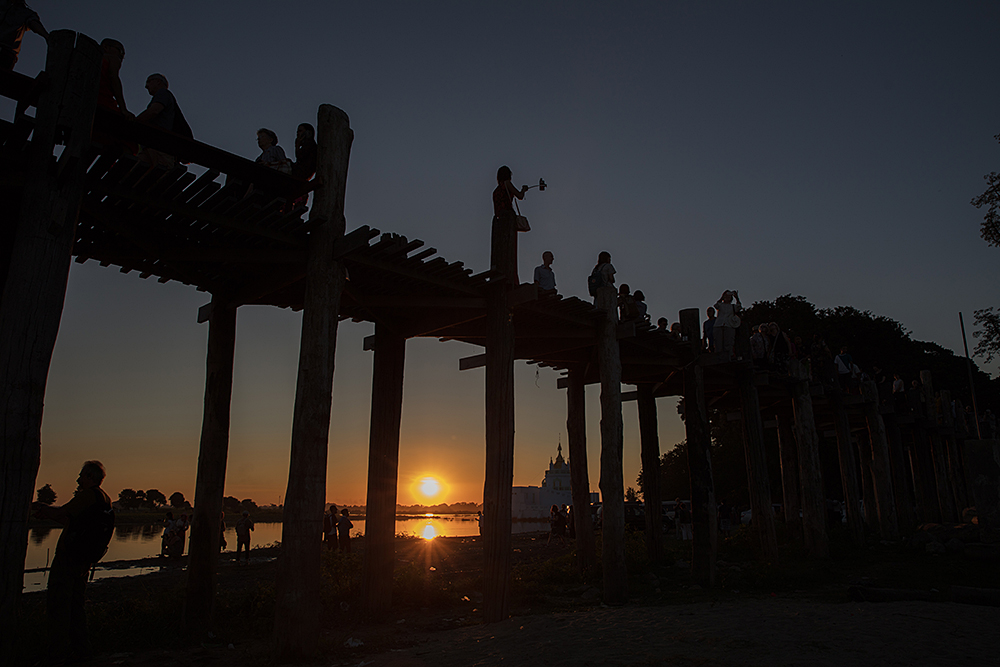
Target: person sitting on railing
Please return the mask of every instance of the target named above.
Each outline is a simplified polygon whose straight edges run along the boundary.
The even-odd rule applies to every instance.
[[[97,105],[130,118],[134,117],[126,108],[122,85],[119,74],[125,54],[124,46],[118,41],[107,37],[101,43],[103,54],[98,91]],[[133,155],[138,151],[138,146],[130,142],[126,142],[95,129],[93,133],[93,140],[110,148],[116,147],[126,150]]]
[[[287,158],[282,148],[277,145],[277,135],[271,130],[264,128],[260,128],[257,133],[257,142],[262,151],[261,155],[256,159],[256,163],[281,172],[286,174],[291,172],[291,163]]]
[[[26,5],[25,0],[0,0],[0,58],[0,70],[7,71],[12,71],[18,59],[22,39],[25,31],[30,30],[48,41],[49,35],[40,21],[38,14]]]
[[[148,76],[145,86],[152,98],[146,109],[136,119],[188,138],[193,138],[191,130],[182,114],[174,96],[168,89],[169,84],[167,80],[162,74],[155,73]],[[137,156],[143,161],[148,163],[151,167],[162,166],[169,169],[175,165],[176,161],[174,156],[144,146]]]
[[[291,175],[305,181],[311,180],[316,171],[318,149],[315,139],[315,131],[312,125],[308,123],[303,123],[298,126],[295,141],[295,161],[292,165]]]

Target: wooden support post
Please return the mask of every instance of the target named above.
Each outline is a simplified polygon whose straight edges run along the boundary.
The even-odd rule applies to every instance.
[[[511,503],[513,472],[515,414],[514,409],[514,333],[510,302],[510,291],[516,284],[516,232],[513,219],[508,217],[495,218],[492,227],[491,252],[491,268],[498,273],[488,286],[486,321],[486,389],[485,393],[486,459],[484,494],[484,542],[485,560],[484,583],[484,622],[489,623],[504,621],[509,614],[511,555]]]
[[[766,455],[763,438],[763,426],[760,412],[758,392],[753,383],[753,368],[737,370],[736,377],[740,397],[749,493],[751,502],[751,525],[758,556],[764,563],[775,563],[778,556]]]
[[[892,478],[892,486],[899,530],[903,533],[908,533],[914,529],[916,525],[913,496],[910,482],[911,478],[908,471],[908,455],[902,441],[902,437],[895,413],[886,416],[884,422],[887,432]]]
[[[862,518],[867,532],[874,534],[879,531],[878,510],[878,499],[875,491],[872,461],[872,451],[868,434],[863,431],[856,436],[858,460],[861,473],[859,478],[862,494]]]
[[[782,480],[783,503],[786,525],[793,536],[801,540],[802,528],[799,476],[797,447],[788,418],[782,414],[776,414],[777,429]]]
[[[803,540],[806,553],[815,558],[829,558],[829,544],[826,528],[825,496],[821,469],[819,449],[819,438],[816,430],[809,382],[810,370],[797,360],[790,360],[789,365],[789,373],[793,379],[790,390],[793,400],[795,438],[797,445],[802,506],[802,520]]]
[[[873,482],[877,505],[879,530],[882,540],[896,540],[899,536],[899,530],[896,505],[887,432],[882,418],[878,411],[878,395],[876,383],[870,379],[862,382],[861,389],[864,400],[863,407],[871,445]]]
[[[975,471],[972,475],[972,491],[978,516],[981,542],[992,544],[1000,544],[1000,440],[970,440],[965,440],[965,459],[970,470]]]
[[[602,564],[604,603],[610,605],[624,605],[629,597],[624,545],[623,425],[621,402],[621,366],[619,346],[617,338],[617,293],[612,285],[598,288],[594,306],[605,312],[605,316],[597,325],[597,353],[601,386],[601,467],[600,484],[602,504]]]
[[[915,489],[921,522],[941,523],[942,519],[941,509],[937,499],[934,471],[929,435],[924,425],[926,413],[917,413],[917,420],[911,427],[912,443],[910,454],[911,472]]]
[[[394,548],[400,430],[403,395],[403,383],[406,339],[376,322],[373,366],[367,502],[366,507],[365,546],[362,576],[362,607],[367,617],[378,620],[390,611],[393,578]]]
[[[920,371],[921,387],[925,401],[928,425],[927,430],[930,440],[934,479],[937,491],[937,498],[943,522],[957,523],[958,517],[949,481],[948,468],[948,456],[946,446],[940,434],[940,412],[933,392],[932,375],[930,371]]]
[[[316,190],[310,220],[317,223],[310,236],[305,281],[305,292],[297,383],[293,417],[288,484],[284,503],[282,542],[277,569],[274,634],[275,658],[280,661],[307,657],[314,653],[321,638],[319,592],[322,524],[325,501],[329,433],[339,307],[346,274],[342,261],[334,258],[334,246],[345,230],[344,204],[348,166],[353,135],[347,114],[332,105],[321,105],[318,112],[317,133],[318,145],[317,178],[321,184]]]
[[[222,512],[228,452],[237,314],[237,307],[218,295],[213,295],[209,325],[203,422],[202,426],[189,550],[188,579],[186,595],[185,622],[188,631],[203,634],[210,629],[220,548],[220,524]]]
[[[863,546],[865,541],[864,521],[861,512],[861,495],[857,470],[858,466],[851,437],[851,430],[849,416],[843,404],[842,394],[839,387],[834,387],[829,393],[831,406],[834,414],[839,464],[846,507],[848,528],[853,542],[856,546]]]
[[[567,404],[567,431],[570,460],[571,485],[573,504],[573,519],[575,523],[577,560],[581,575],[586,579],[594,575],[597,565],[594,530],[591,510],[589,477],[586,442],[586,417],[584,373],[582,368],[572,367],[568,369]]]
[[[943,431],[941,435],[943,443],[943,449],[947,458],[948,479],[956,509],[957,519],[961,523],[963,510],[969,505],[965,491],[964,478],[955,436],[955,421],[952,414],[951,392],[947,390],[940,390],[940,403],[941,407],[940,414]]]
[[[691,354],[695,356],[696,362],[684,368],[684,417],[686,433],[686,446],[691,483],[692,523],[693,534],[692,557],[692,574],[695,582],[706,588],[714,587],[716,581],[718,549],[717,507],[715,498],[711,459],[711,440],[705,399],[703,369],[696,359],[700,356],[700,311],[696,309],[686,309],[679,312],[682,335],[687,340]]]
[[[660,485],[660,456],[656,402],[651,384],[645,383],[637,385],[637,402],[640,437],[643,484],[643,497],[645,509],[645,525],[647,552],[652,562],[659,562],[663,557],[662,503]]]
[[[0,412],[3,422],[0,435],[0,608],[0,655],[10,655],[16,636],[15,613],[22,589],[27,540],[27,524],[41,452],[40,435],[45,387],[61,317],[78,214],[84,187],[84,153],[90,144],[102,54],[96,42],[83,35],[61,29],[50,34],[46,68],[48,82],[36,105],[36,122],[26,164],[23,193],[17,217],[10,262],[0,299]],[[57,138],[66,145],[57,164],[52,154]]]

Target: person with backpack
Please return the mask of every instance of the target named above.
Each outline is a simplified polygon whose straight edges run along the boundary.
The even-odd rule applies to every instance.
[[[635,298],[632,294],[628,284],[623,283],[619,288],[618,297],[619,321],[625,322],[638,320],[640,315]]]
[[[599,289],[606,287],[613,287],[615,281],[614,276],[616,272],[614,268],[611,264],[611,254],[605,250],[599,253],[598,261],[588,279],[588,290],[590,295],[596,299]]]
[[[90,568],[104,556],[114,530],[114,513],[110,496],[100,487],[106,475],[105,467],[98,461],[91,460],[84,463],[77,481],[78,487],[72,499],[59,508],[33,503],[37,518],[57,521],[64,526],[58,541],[48,578],[47,599],[47,612],[49,628],[53,639],[52,650],[65,654],[57,657],[70,658],[85,657],[89,650],[84,609],[85,589]]]

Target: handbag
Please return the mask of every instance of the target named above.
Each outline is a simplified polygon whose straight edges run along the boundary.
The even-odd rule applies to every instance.
[[[520,215],[519,209],[517,206],[516,198],[513,202],[517,211],[515,218],[515,228],[517,232],[526,232],[530,231],[530,226],[528,220],[525,216]]]

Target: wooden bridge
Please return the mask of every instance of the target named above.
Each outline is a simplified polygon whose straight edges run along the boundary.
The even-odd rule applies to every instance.
[[[211,615],[226,464],[237,308],[251,303],[304,311],[277,594],[276,645],[286,655],[308,650],[316,642],[320,551],[337,323],[343,319],[374,322],[376,331],[364,344],[374,355],[364,574],[364,611],[377,617],[391,606],[394,522],[405,341],[413,336],[457,340],[484,347],[485,353],[461,360],[461,369],[486,366],[485,618],[490,623],[507,617],[510,570],[510,501],[513,476],[513,363],[516,358],[564,372],[574,506],[589,507],[584,402],[585,385],[601,383],[601,470],[604,598],[611,605],[627,601],[624,540],[621,401],[638,400],[643,469],[650,472],[659,466],[655,398],[683,395],[694,522],[692,570],[699,584],[714,585],[717,541],[707,409],[742,415],[755,531],[761,557],[774,563],[777,553],[763,435],[766,426],[778,428],[785,508],[808,550],[818,558],[828,556],[818,423],[834,427],[852,536],[863,543],[862,495],[874,530],[888,540],[914,525],[916,504],[927,519],[951,518],[969,497],[955,437],[963,434],[939,414],[899,420],[879,407],[871,385],[863,396],[845,396],[810,380],[808,369],[793,361],[789,374],[762,373],[748,361],[720,364],[701,350],[699,309],[681,310],[683,340],[639,322],[618,323],[614,288],[602,288],[594,303],[540,292],[516,280],[515,231],[500,224],[492,229],[492,270],[476,274],[460,262],[448,262],[419,241],[365,227],[347,233],[343,210],[352,133],[345,113],[324,104],[317,115],[319,153],[316,179],[306,183],[204,144],[123,117],[95,104],[101,52],[92,39],[66,31],[53,32],[45,72],[34,78],[0,72],[0,93],[19,102],[16,118],[0,125],[0,163],[4,201],[0,261],[0,344],[3,381],[2,621],[8,628],[23,569],[27,516],[39,460],[42,401],[71,262],[96,261],[142,277],[188,284],[212,296],[198,317],[209,325],[205,405],[190,548],[186,621],[190,628],[207,628]],[[646,475],[647,541],[652,557],[662,555],[658,475]],[[126,141],[153,147],[191,166],[153,170],[121,148]],[[588,511],[576,511],[580,569],[590,573],[597,563]],[[312,210],[293,203],[314,190]],[[851,434],[856,435],[863,456],[859,463]],[[636,385],[636,391],[622,394],[621,383]]]

